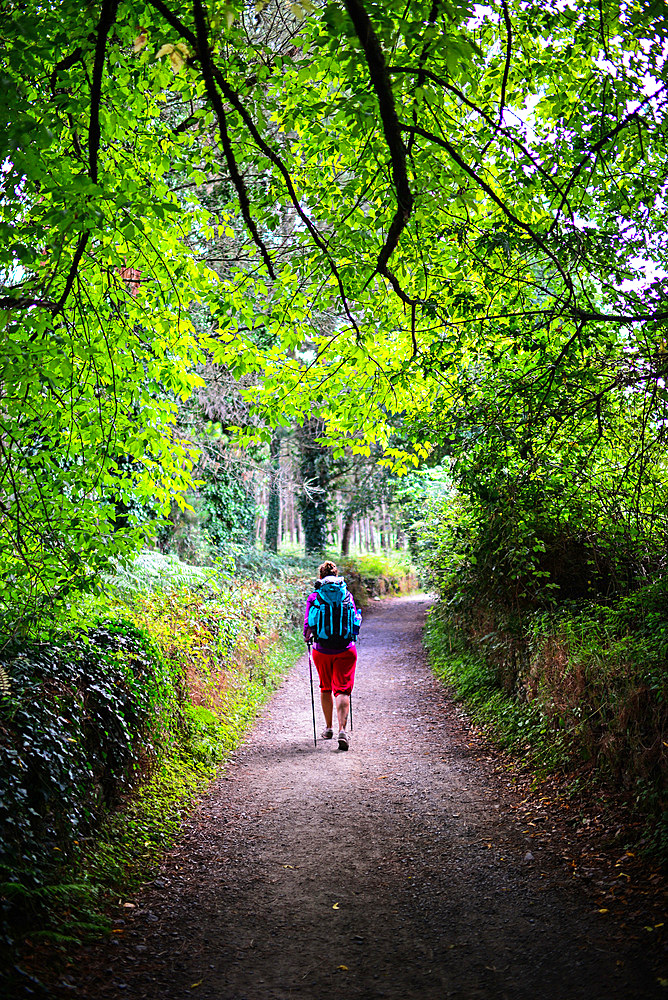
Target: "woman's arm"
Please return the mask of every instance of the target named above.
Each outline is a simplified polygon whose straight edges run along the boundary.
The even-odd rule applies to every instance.
[[[316,593],[314,592],[309,595],[306,605],[303,632],[304,638],[307,644],[312,637],[312,630],[308,623],[308,617],[309,611],[316,597]]]

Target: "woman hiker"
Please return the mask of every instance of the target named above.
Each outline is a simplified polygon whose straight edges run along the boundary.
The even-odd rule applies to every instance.
[[[343,578],[338,576],[336,564],[326,560],[319,567],[319,583],[307,599],[304,624],[304,637],[308,645],[313,642],[312,657],[319,675],[321,703],[326,725],[321,735],[323,739],[332,739],[334,735],[333,722],[334,701],[335,699],[338,730],[338,746],[340,750],[349,750],[350,735],[346,728],[348,719],[357,658],[355,641],[361,621],[361,615],[357,610],[352,596],[347,589]]]

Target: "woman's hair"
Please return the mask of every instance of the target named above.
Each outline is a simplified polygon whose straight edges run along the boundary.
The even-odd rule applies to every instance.
[[[324,561],[319,567],[319,576],[321,580],[328,576],[337,576],[337,565],[330,561]]]

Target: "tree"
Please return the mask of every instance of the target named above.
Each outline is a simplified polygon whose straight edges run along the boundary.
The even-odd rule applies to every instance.
[[[135,527],[113,532],[114,500],[135,492],[163,503],[186,485],[192,454],[170,431],[178,398],[198,383],[194,365],[206,355],[236,377],[252,376],[244,392],[252,414],[244,435],[270,441],[273,425],[320,420],[320,444],[365,455],[378,445],[397,468],[410,467],[449,440],[482,386],[508,402],[517,395],[534,401],[530,417],[511,405],[513,426],[534,436],[565,372],[573,400],[549,411],[589,434],[608,397],[614,410],[630,392],[644,398],[651,431],[665,404],[666,234],[663,201],[666,155],[665,12],[659,3],[578,0],[563,10],[546,3],[511,0],[483,9],[462,2],[344,0],[314,4],[249,3],[236,13],[226,4],[106,1],[84,8],[68,0],[52,12],[39,4],[7,5],[2,29],[6,84],[1,95],[10,125],[3,131],[3,308],[9,340],[3,367],[2,573],[11,596],[29,576],[37,590],[64,590],[140,542]],[[237,241],[217,283],[198,257],[213,223]],[[222,171],[209,150],[216,141],[223,156],[221,191],[232,199],[211,218],[187,200]],[[187,319],[190,302],[201,299],[207,319],[197,338]],[[411,446],[394,447],[391,438],[396,420],[412,428]],[[635,282],[639,265],[649,271],[645,282]],[[248,239],[230,222],[241,216]]]
[[[275,433],[272,437],[270,448],[271,481],[269,485],[269,493],[265,541],[266,548],[274,552],[278,552],[279,542],[280,514],[280,496],[278,488],[279,460],[281,438]]]
[[[159,511],[185,489],[194,457],[190,445],[173,434],[178,400],[200,382],[193,365],[202,355],[185,307],[208,292],[211,282],[193,258],[192,233],[207,222],[201,212],[180,202],[170,188],[170,176],[190,142],[160,118],[166,101],[181,101],[179,82],[165,61],[148,54],[131,12],[119,21],[115,2],[95,8],[66,2],[54,10],[41,5],[6,5],[2,23],[3,101],[8,124],[2,131],[2,225],[0,310],[3,329],[0,426],[0,572],[3,607],[18,601],[27,614],[72,588],[94,584],[99,570],[136,549],[146,532],[142,519],[129,515],[124,526],[117,516],[120,505],[130,510],[139,497]]]
[[[298,429],[297,434],[300,462],[301,488],[300,507],[306,553],[323,553],[327,543],[327,532],[329,508],[329,497],[331,457],[328,449],[319,443],[319,438],[325,430],[317,420],[311,419],[303,422]]]

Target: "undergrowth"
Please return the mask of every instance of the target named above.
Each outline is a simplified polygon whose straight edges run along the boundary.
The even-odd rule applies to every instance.
[[[223,711],[215,712],[202,705],[185,704],[184,727],[180,744],[169,747],[160,759],[159,765],[125,807],[107,818],[98,832],[94,844],[82,852],[80,867],[86,882],[110,890],[128,892],[148,879],[155,866],[179,834],[183,817],[193,800],[216,774],[217,768],[240,743],[256,716],[259,709],[277,687],[286,671],[303,650],[303,641],[299,632],[295,631],[284,637],[282,645],[273,647],[255,667],[251,675],[239,671],[226,696]]]
[[[555,738],[554,728],[539,704],[514,697],[504,689],[494,668],[467,643],[463,635],[447,617],[439,615],[438,611],[430,616],[425,632],[425,640],[432,668],[439,679],[453,690],[456,698],[464,703],[474,721],[490,730],[499,745],[522,758],[540,777],[551,771],[568,768],[571,762],[568,736],[563,733]]]
[[[668,584],[661,580],[610,603],[583,602],[561,605],[557,610],[529,613],[511,618],[488,606],[463,616],[440,604],[431,617],[425,636],[434,670],[466,704],[475,719],[489,728],[498,742],[520,758],[540,776],[558,770],[574,778],[578,787],[609,787],[624,796],[636,815],[644,818],[645,827],[640,846],[666,860],[668,854]]]
[[[81,598],[51,622],[42,621],[2,650],[0,682],[0,960],[8,968],[25,945],[39,950],[45,941],[64,950],[106,928],[105,908],[112,896],[129,891],[146,877],[178,832],[184,813],[252,723],[256,713],[303,647],[297,627],[309,581],[286,570],[279,580],[256,581],[231,577],[226,567],[214,570],[188,567],[173,558],[150,553],[109,583],[104,593]],[[16,976],[1,980],[11,996]]]
[[[399,577],[407,575],[411,569],[411,558],[408,550],[385,550],[375,553],[365,553],[342,559],[342,565],[351,565],[364,577],[382,576],[391,577]]]

